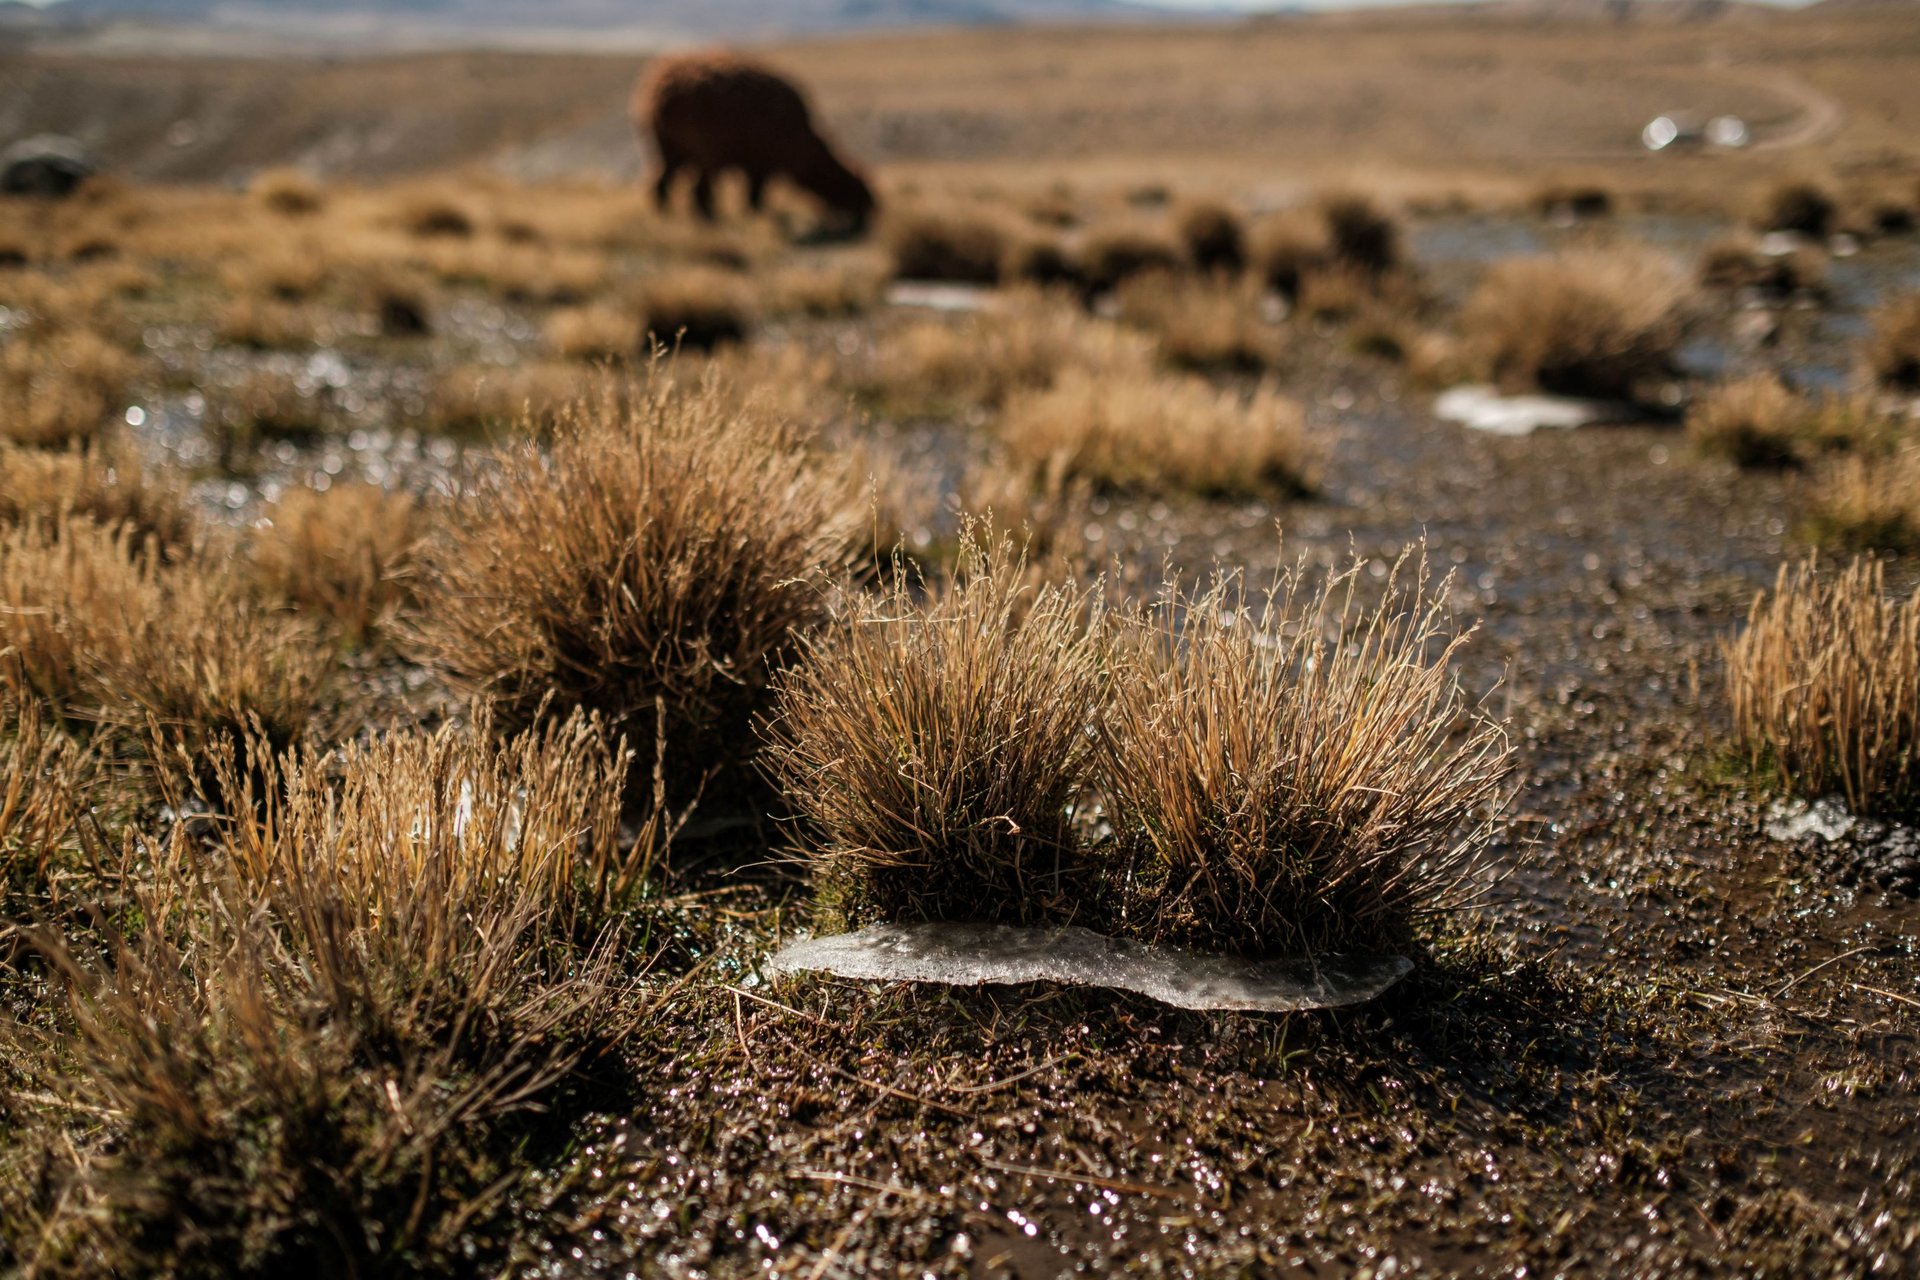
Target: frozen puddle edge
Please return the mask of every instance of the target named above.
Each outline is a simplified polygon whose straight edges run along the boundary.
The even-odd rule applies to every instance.
[[[1009,984],[1045,981],[1123,989],[1184,1009],[1284,1012],[1350,1006],[1374,999],[1413,970],[1412,961],[1402,956],[1368,957],[1336,956],[1305,960],[1248,961],[1117,939],[1075,926],[1046,929],[983,924],[941,922],[875,925],[850,933],[791,941],[769,957],[768,968],[777,975],[816,970],[851,979],[948,983],[954,985]]]

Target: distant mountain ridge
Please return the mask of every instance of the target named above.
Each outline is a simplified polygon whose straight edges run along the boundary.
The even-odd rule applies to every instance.
[[[296,4],[215,0],[66,0],[48,12],[72,19],[132,17],[263,27],[386,18],[440,23],[467,22],[485,26],[593,29],[630,27],[702,32],[737,31],[808,31],[855,27],[1001,23],[1022,21],[1140,19],[1156,16],[1153,5],[1114,0],[786,0],[780,4],[761,0],[304,0]],[[1193,7],[1165,11],[1191,16]]]

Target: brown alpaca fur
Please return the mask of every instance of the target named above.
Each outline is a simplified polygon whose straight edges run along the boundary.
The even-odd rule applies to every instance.
[[[637,128],[653,136],[662,165],[654,187],[660,207],[667,208],[675,179],[683,169],[694,172],[694,205],[704,219],[713,217],[713,179],[726,169],[739,169],[747,176],[749,206],[760,209],[767,180],[781,174],[819,199],[829,209],[864,227],[877,202],[864,178],[842,161],[814,128],[807,103],[796,87],[778,74],[724,51],[665,56],[654,61],[636,91],[632,110]]]

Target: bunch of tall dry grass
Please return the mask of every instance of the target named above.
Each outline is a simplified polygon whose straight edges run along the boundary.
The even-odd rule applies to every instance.
[[[807,830],[824,918],[850,928],[877,919],[1068,920],[1092,907],[1074,828],[1075,813],[1093,777],[1092,722],[1097,719],[1104,661],[1087,594],[1069,587],[1024,586],[1023,563],[1007,546],[969,542],[954,581],[928,598],[900,573],[876,595],[853,598],[846,616],[808,645],[804,660],[784,674],[768,734],[770,767]]]
[[[1629,397],[1642,383],[1667,373],[1691,312],[1692,292],[1684,278],[1663,256],[1637,249],[1573,250],[1549,257],[1509,259],[1495,265],[1462,311],[1460,324],[1469,355],[1483,376],[1508,386],[1529,386],[1553,393],[1610,398]]]
[[[1833,229],[1837,207],[1835,200],[1825,187],[1812,181],[1788,180],[1777,184],[1764,193],[1756,203],[1751,219],[1759,230],[1793,232],[1816,237],[1824,236]]]
[[[288,217],[303,217],[319,213],[326,205],[326,191],[313,177],[297,169],[282,167],[265,170],[255,176],[249,185],[249,193],[256,202],[273,213]]]
[[[1289,300],[1297,298],[1307,274],[1325,265],[1330,254],[1327,232],[1323,223],[1308,210],[1296,209],[1267,216],[1256,224],[1250,238],[1250,264],[1267,288]]]
[[[403,576],[412,549],[426,531],[422,511],[413,496],[351,481],[321,491],[305,487],[290,489],[268,506],[247,537],[247,559],[251,577],[267,595],[329,622],[350,642],[362,643],[387,625],[408,594]]]
[[[1823,287],[1828,271],[1828,257],[1824,251],[1813,245],[1798,246],[1785,253],[1768,253],[1752,236],[1732,236],[1708,246],[1700,260],[1699,277],[1701,284],[1712,287],[1753,289],[1772,298],[1783,299],[1798,293],[1816,293]]]
[[[45,1160],[25,1204],[9,1206],[27,1230],[17,1247],[27,1270],[136,1274],[257,1274],[286,1269],[333,1274],[442,1274],[476,1265],[472,1249],[498,1249],[485,1229],[528,1173],[529,1118],[586,1057],[631,1029],[639,1007],[621,975],[627,932],[603,927],[618,884],[637,884],[652,846],[617,847],[622,761],[593,726],[580,723],[500,745],[482,730],[393,739],[340,754],[252,761],[281,797],[221,827],[211,857],[178,829],[128,915],[136,924],[99,957],[49,939],[45,945],[70,989],[71,1037],[39,1045],[40,1089],[91,1117],[92,1134],[15,1153]]]
[[[1246,263],[1245,235],[1240,215],[1226,204],[1210,201],[1196,201],[1183,206],[1176,215],[1176,232],[1192,265],[1203,272],[1238,275]]]
[[[1396,270],[1402,265],[1401,231],[1396,220],[1367,195],[1356,192],[1335,192],[1322,196],[1315,207],[1326,232],[1326,241],[1332,263],[1377,277]]]
[[[59,448],[89,440],[100,431],[123,402],[135,371],[134,360],[99,333],[83,328],[42,329],[36,325],[0,344],[0,439],[34,447]]]
[[[748,720],[765,702],[767,681],[791,654],[798,633],[824,617],[823,583],[850,562],[859,518],[847,508],[844,484],[821,469],[798,429],[736,410],[717,385],[688,386],[658,366],[649,382],[633,387],[624,404],[585,401],[569,410],[548,449],[527,445],[505,452],[456,508],[443,535],[422,546],[422,610],[414,635],[420,655],[466,689],[496,700],[504,722],[516,727],[579,707],[603,713],[616,730],[651,740],[658,715],[671,742],[675,785],[692,784],[748,746]]]
[[[597,303],[555,311],[546,321],[546,340],[556,355],[569,360],[596,362],[618,362],[642,358],[648,353],[643,318],[635,308],[614,304]]]
[[[1003,261],[1014,236],[1008,220],[1001,212],[981,208],[915,206],[886,213],[881,236],[892,257],[894,275],[903,278],[990,284],[1000,281]]]
[[[1211,495],[1249,495],[1310,492],[1317,481],[1322,451],[1298,404],[1266,384],[1246,395],[1194,375],[1164,373],[1147,366],[1119,366],[1094,372],[1076,366],[1064,369],[1049,387],[1014,396],[998,419],[996,431],[1012,458],[1035,467],[1056,466],[1064,476],[1084,478],[1100,488],[1149,492],[1188,491]]]
[[[189,549],[197,539],[199,522],[184,484],[175,473],[147,469],[134,448],[117,441],[61,452],[21,449],[0,445],[0,527],[34,521],[56,529],[73,517],[114,529],[127,529],[137,544],[152,538],[169,557]]]
[[[1197,594],[1171,588],[1160,602],[1122,627],[1107,716],[1100,722],[1105,800],[1127,868],[1126,928],[1143,936],[1245,954],[1314,953],[1327,949],[1404,947],[1414,920],[1461,904],[1476,892],[1480,859],[1500,812],[1512,752],[1501,728],[1471,708],[1449,670],[1464,639],[1447,621],[1445,584],[1433,587],[1423,565],[1401,561],[1377,601],[1363,596],[1360,564],[1314,583],[1297,567],[1264,596],[1247,603],[1237,579],[1222,576]]]
[[[1132,277],[1115,292],[1119,319],[1154,334],[1162,354],[1177,368],[1255,372],[1272,364],[1284,348],[1284,331],[1264,320],[1259,309],[1259,299],[1239,284],[1183,275],[1152,274]]]
[[[1814,408],[1769,371],[1713,387],[1690,407],[1685,424],[1689,440],[1703,453],[1726,458],[1743,467],[1786,467],[1801,461]]]
[[[597,399],[614,386],[621,374],[563,362],[528,361],[512,365],[462,365],[447,371],[437,379],[425,405],[421,425],[434,433],[477,438],[497,437],[527,428],[538,434],[552,429],[565,407],[580,399]]]
[[[1906,392],[1920,391],[1920,291],[1910,291],[1889,297],[1873,313],[1871,334],[1866,343],[1863,360],[1868,373],[1880,384]]]
[[[192,558],[168,563],[153,546],[136,547],[129,532],[72,520],[52,527],[30,523],[0,533],[0,647],[11,659],[3,677],[17,697],[38,699],[65,723],[92,724],[135,750],[157,753],[156,764],[195,769],[214,746],[255,735],[281,749],[305,739],[314,725],[323,687],[334,669],[333,654],[320,625],[262,604],[232,568]]]
[[[1881,551],[1902,553],[1920,550],[1920,445],[1910,445],[1887,452],[1855,454],[1834,460],[1820,474],[1812,494],[1809,530],[1815,542],[1847,551]]]
[[[1837,575],[1820,575],[1816,560],[1781,568],[1772,592],[1756,595],[1746,630],[1726,646],[1729,691],[1736,730],[1755,767],[1771,773],[1787,788],[1812,798],[1839,791],[1857,811],[1909,818],[1920,812],[1920,596],[1889,597],[1881,563],[1858,559]]]
[[[1036,291],[1014,292],[1003,307],[967,318],[957,324],[925,320],[882,337],[869,360],[854,367],[846,377],[854,394],[888,414],[951,413],[957,409],[997,407],[1018,392],[1045,387],[1068,368],[1103,371],[1151,365],[1154,349],[1151,338],[1089,315],[1067,297]]]
[[[0,692],[0,976],[15,970],[24,943],[16,930],[65,914],[66,898],[86,900],[85,877],[73,873],[71,853],[76,852],[78,824],[91,814],[96,822],[108,802],[97,757],[72,737],[52,727],[40,705]]]
[[[744,340],[752,321],[753,306],[750,286],[740,273],[693,265],[646,277],[639,287],[639,306],[652,342],[666,349],[686,348],[704,350]]]
[[[1128,280],[1141,275],[1164,275],[1182,270],[1186,264],[1181,245],[1168,230],[1155,224],[1134,220],[1098,225],[1090,230],[1081,248],[1080,277],[1083,288],[1088,294],[1100,294],[1117,288]]]

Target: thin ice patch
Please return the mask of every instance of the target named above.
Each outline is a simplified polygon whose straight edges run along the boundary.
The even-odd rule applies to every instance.
[[[1502,395],[1491,387],[1468,385],[1455,387],[1440,394],[1435,401],[1435,414],[1443,420],[1457,422],[1471,429],[1507,436],[1524,436],[1542,428],[1569,429],[1606,422],[1630,421],[1641,415],[1631,406],[1615,402],[1548,395]]]
[[[1250,961],[1198,954],[1110,937],[1079,927],[1044,929],[968,923],[877,924],[856,932],[792,941],[768,958],[773,973],[820,971],[851,979],[948,983],[955,985],[1008,984],[1042,981],[1120,988],[1185,1009],[1283,1012],[1349,1006],[1372,1000],[1413,970],[1407,957],[1324,957],[1312,960]]]

